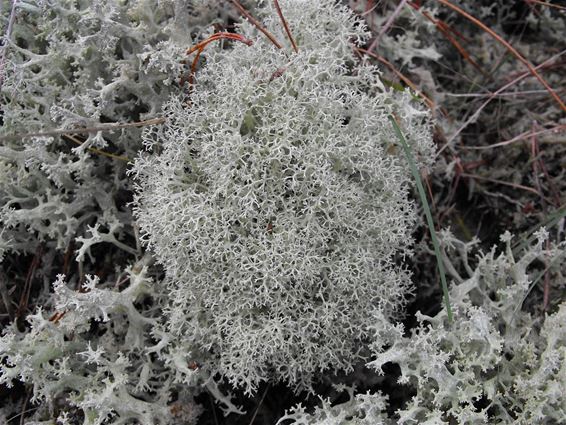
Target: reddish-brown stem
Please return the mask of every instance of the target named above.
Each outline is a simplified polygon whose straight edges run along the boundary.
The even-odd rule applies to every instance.
[[[538,157],[539,152],[536,135],[535,134],[535,126],[534,123],[532,127],[531,148],[532,162],[533,174],[533,178],[536,188],[542,195],[543,191],[542,186],[540,182],[539,175],[539,171],[540,173],[539,167],[540,161]],[[543,197],[542,202],[543,209],[546,209],[546,204]]]
[[[506,84],[490,95],[488,99],[478,108],[476,110],[466,121],[449,139],[441,149],[437,152],[437,156],[441,154],[456,138],[468,125],[476,119],[484,108],[498,95],[528,76],[531,73],[527,71],[515,79],[510,82]],[[536,70],[548,65],[549,63],[563,54],[566,53],[566,50],[563,51],[546,60],[546,61],[538,65],[535,69]]]
[[[407,2],[407,0],[401,0],[395,9],[386,22],[382,27],[379,33],[371,44],[367,50],[372,53],[377,47],[381,38],[390,28],[394,21],[401,11]]]
[[[270,82],[277,78],[281,77],[287,68],[288,67],[282,67],[278,69],[271,75],[269,81]]]
[[[535,121],[532,126],[531,137],[531,151],[533,159],[533,168],[534,180],[540,192],[542,193],[542,185],[539,179],[539,175],[542,173],[548,184],[549,190],[552,196],[553,205],[558,208],[561,202],[559,192],[554,183],[541,155],[539,147],[539,142],[537,138],[538,132],[538,125]],[[544,200],[543,205],[544,207]]]
[[[87,150],[106,157],[126,162],[132,161],[128,157],[114,154],[95,148],[88,147]],[[82,141],[70,134],[62,134],[61,136],[66,139],[71,141],[80,146],[86,141]]]
[[[213,41],[221,39],[229,39],[239,41],[251,46],[253,42],[245,37],[239,34],[232,33],[226,32],[218,32],[220,33],[215,33],[206,39],[200,42],[191,48],[187,49],[186,54],[188,55],[198,50],[203,50],[207,45]]]
[[[278,2],[278,0],[274,0],[274,4],[278,14],[281,20],[287,35],[290,41],[295,52],[298,53],[298,48],[292,35],[289,27],[287,22],[284,17]]]
[[[447,39],[471,65],[479,71],[485,76],[487,75],[485,71],[471,58],[471,56],[465,49],[450,33],[451,33],[465,41],[469,43],[469,41],[462,34],[451,27],[443,21],[435,18],[430,15],[427,11],[421,11],[420,5],[410,2],[408,4],[424,16],[428,20],[436,26],[439,30]]]
[[[249,46],[253,44],[252,40],[248,39],[240,34],[236,34],[227,32],[219,32],[221,33],[216,33],[192,47],[186,50],[187,55],[194,53],[196,51],[197,53],[194,58],[191,65],[191,73],[188,78],[182,77],[180,81],[181,87],[187,80],[191,85],[193,82],[193,77],[196,71],[197,64],[201,54],[208,44],[214,41],[224,39],[228,39],[232,40],[239,41]]]
[[[50,321],[54,323],[58,323],[60,319],[64,317],[66,313],[67,312],[56,312],[50,317],[49,321]]]
[[[35,254],[30,266],[28,272],[22,293],[20,299],[18,307],[16,314],[17,317],[21,317],[26,309],[27,309],[31,292],[31,289],[35,273],[40,264],[42,256],[43,250],[43,246],[42,244],[38,246]]]
[[[533,159],[533,175],[535,183],[540,193],[543,194],[543,189],[539,178],[539,174],[542,169],[545,169],[544,162],[541,158],[536,135],[536,122],[534,122],[532,128],[533,135],[531,139],[531,152]],[[548,259],[546,257],[545,260],[546,272],[544,273],[543,296],[543,311],[546,311],[548,307],[550,290],[550,279]],[[542,197],[542,207],[545,214],[547,209],[545,200]],[[546,243],[546,247],[547,251],[550,250],[550,242],[547,238]],[[552,184],[550,177],[546,172],[545,176],[548,180],[549,184]],[[560,199],[558,198],[557,206],[560,206]]]
[[[466,50],[449,32],[450,28],[447,24],[439,20],[436,20],[435,23],[437,27],[448,40],[458,51],[471,65],[485,76],[487,77],[488,75],[472,58],[470,54]]]
[[[534,188],[518,184],[508,182],[500,180],[487,177],[480,176],[478,175],[465,173],[461,173],[461,176],[467,178],[486,181],[496,184],[503,185],[526,191],[537,195],[541,197],[545,196]],[[544,199],[548,201],[545,197]]]
[[[482,29],[494,38],[508,50],[519,60],[526,65],[529,70],[539,81],[560,106],[563,111],[566,111],[566,105],[562,100],[549,85],[543,77],[539,74],[534,66],[525,58],[509,43],[500,36],[494,31],[479,20],[468,13],[459,7],[446,0],[436,0],[440,3],[455,11]]]
[[[548,309],[549,302],[550,296],[550,274],[548,270],[547,270],[544,277],[543,296],[543,311],[547,311]],[[550,242],[547,238],[546,243],[546,250],[550,252]],[[545,264],[548,268],[548,259],[545,259]]]
[[[387,66],[397,77],[407,84],[413,91],[419,95],[431,110],[434,110],[435,105],[434,102],[418,89],[414,83],[395,68],[394,65],[381,56],[362,48],[355,48],[355,50],[363,54],[366,54],[371,57],[381,62]]]
[[[559,207],[561,202],[560,197],[560,193],[553,181],[544,162],[541,158],[540,162],[540,166],[545,178],[548,182],[549,187],[552,197],[554,206],[558,208]]]
[[[549,133],[557,133],[561,132],[566,131],[566,125],[557,125],[551,128],[547,128],[540,130],[535,131],[537,132],[529,131],[525,132],[518,135],[508,140],[485,146],[466,146],[465,149],[474,150],[483,150],[501,147],[509,145],[516,142],[527,138],[535,135],[539,135]]]
[[[266,28],[261,25],[261,23],[254,18],[239,2],[238,0],[231,0],[232,4],[238,9],[243,16],[244,16],[255,26],[278,48],[281,50],[282,46],[270,32]]]

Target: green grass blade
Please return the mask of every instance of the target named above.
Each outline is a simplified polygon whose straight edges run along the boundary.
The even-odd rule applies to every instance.
[[[431,237],[434,248],[435,254],[440,275],[441,283],[445,305],[449,322],[453,322],[453,317],[449,299],[448,289],[444,264],[441,256],[439,243],[436,234],[433,220],[430,208],[423,185],[412,154],[410,147],[407,143],[395,118],[391,114],[389,118],[399,139],[404,150],[414,178],[415,179],[418,191],[424,210]]]

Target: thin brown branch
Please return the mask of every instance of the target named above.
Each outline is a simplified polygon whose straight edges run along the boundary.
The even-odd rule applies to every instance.
[[[566,131],[566,125],[557,125],[553,127],[535,131],[528,131],[520,134],[516,136],[511,139],[493,144],[485,146],[465,146],[465,149],[474,150],[483,150],[501,147],[514,143],[518,141],[526,139],[533,136],[536,136],[548,133],[555,133],[557,134],[563,131]],[[560,143],[560,141],[553,141],[551,142],[545,142],[548,143]],[[543,141],[539,141],[539,143],[546,143]]]
[[[420,91],[412,81],[396,69],[394,65],[381,56],[362,48],[355,48],[355,50],[363,54],[366,54],[371,57],[381,62],[387,66],[394,74],[406,84],[419,96],[420,96],[430,109],[434,111],[435,103],[421,91]]]
[[[6,281],[6,277],[2,270],[0,270],[0,294],[6,310],[6,312],[12,321],[14,317],[13,310]]]
[[[539,177],[540,169],[539,171],[540,163],[538,144],[537,141],[535,124],[533,122],[532,128],[531,135],[531,147],[532,163],[533,179],[537,190],[542,194],[543,190]],[[541,204],[544,212],[546,209],[546,204],[544,198],[541,198]]]
[[[94,133],[102,131],[112,131],[118,129],[124,128],[139,127],[162,124],[167,120],[163,117],[159,117],[151,119],[137,122],[125,123],[115,123],[109,124],[86,128],[62,129],[58,129],[41,132],[20,134],[1,136],[0,141],[18,140],[30,137],[44,137],[55,136],[65,134],[81,134]]]
[[[246,38],[243,35],[225,32],[220,32],[214,34],[192,47],[186,50],[186,54],[189,55],[196,51],[196,54],[192,62],[191,68],[191,72],[188,78],[182,77],[179,84],[183,86],[186,80],[191,85],[193,85],[194,74],[196,73],[196,69],[200,56],[207,45],[214,41],[225,39],[229,39],[239,41],[249,46],[253,45],[253,41]]]
[[[508,42],[486,25],[459,7],[446,0],[436,0],[440,3],[457,12],[489,34],[512,53],[519,61],[526,65],[532,75],[536,77],[549,93],[557,102],[562,110],[566,112],[566,105],[546,81],[537,71],[535,67],[524,57]]]
[[[276,8],[278,14],[281,20],[287,35],[290,41],[295,52],[298,53],[298,48],[292,35],[290,29],[286,20],[284,17],[278,2],[278,0],[274,0],[274,4]]]
[[[524,72],[524,73],[503,86],[493,93],[490,96],[460,127],[447,141],[445,145],[437,152],[437,156],[444,151],[469,124],[475,121],[485,107],[496,97],[500,94],[504,92],[510,87],[532,74],[529,72]],[[536,70],[537,69],[543,68],[562,55],[566,52],[566,50],[562,50],[562,51],[548,59],[542,63],[536,66]]]
[[[541,194],[543,193],[543,188],[539,176],[541,170],[543,172],[548,183],[554,198],[554,207],[560,207],[560,198],[558,194],[554,193],[552,181],[549,174],[546,169],[545,165],[539,150],[538,141],[536,135],[536,130],[537,124],[535,120],[533,123],[531,142],[531,152],[533,159],[532,165],[533,169],[533,178],[538,189]],[[545,255],[545,265],[543,291],[543,311],[547,311],[548,307],[550,295],[550,275],[549,271],[550,263],[547,255]],[[541,196],[541,203],[544,214],[547,215],[547,206],[544,198]],[[550,249],[550,240],[546,239],[546,247],[547,253]]]
[[[116,155],[99,149],[95,148],[88,147],[87,150],[94,153],[114,159],[119,160],[126,162],[130,162],[131,161],[128,157],[124,156]],[[72,135],[64,134],[61,136],[63,137],[79,145],[79,146],[85,143],[85,141],[81,141]]]
[[[192,47],[186,50],[186,54],[189,55],[197,50],[201,51],[210,43],[217,40],[224,39],[229,39],[233,40],[240,41],[249,46],[253,45],[253,41],[248,39],[242,35],[226,32],[219,32],[211,35],[211,36]]]
[[[426,11],[421,10],[421,7],[409,1],[409,5],[419,12],[423,16],[437,27],[438,29],[445,37],[471,65],[485,76],[488,74],[474,61],[469,53],[465,49],[451,34],[451,33],[469,43],[471,42],[462,34],[441,20],[435,18]]]
[[[451,36],[448,25],[441,21],[437,19],[436,25],[439,30],[458,51],[472,66],[486,77],[490,76],[485,72],[477,62],[476,62],[466,50],[455,38]]]
[[[239,2],[238,0],[231,0],[232,4],[238,9],[240,13],[244,16],[255,26],[278,48],[281,50],[282,46],[277,40],[266,28],[261,25],[261,23],[254,18]]]
[[[399,14],[407,2],[407,0],[401,0],[395,9],[386,22],[382,27],[379,33],[371,44],[367,50],[372,53],[377,47],[382,36],[388,31]]]
[[[480,176],[478,175],[465,173],[461,173],[461,176],[472,179],[479,180],[487,181],[492,183],[511,187],[532,193],[542,197],[545,196],[534,188],[518,184],[508,182],[500,180],[487,177]]]
[[[557,208],[560,206],[561,200],[559,191],[554,182],[546,166],[539,148],[540,141],[537,139],[538,133],[538,124],[535,120],[533,123],[531,134],[531,151],[533,158],[533,176],[539,190],[542,194],[543,190],[539,177],[541,172],[547,182],[549,191],[553,199],[552,205]],[[546,210],[546,206],[543,199],[542,206],[543,204],[543,210]]]
[[[21,318],[28,305],[33,281],[36,271],[40,264],[43,251],[43,244],[40,244],[37,248],[33,259],[28,270],[22,293],[20,297],[18,308],[16,312],[16,317]]]
[[[19,420],[20,425],[24,425],[25,423],[25,416],[27,405],[31,396],[31,394],[29,388],[26,392],[26,396],[22,405],[21,411],[20,422]]]
[[[267,386],[260,400],[250,421],[249,425],[253,425],[259,410],[261,406],[262,405],[269,388],[269,386]]]

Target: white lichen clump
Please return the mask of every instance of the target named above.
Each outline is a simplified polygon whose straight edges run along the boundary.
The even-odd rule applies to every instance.
[[[418,326],[408,333],[401,324],[390,325],[389,329],[381,323],[376,324],[377,337],[373,350],[374,359],[367,365],[383,374],[385,365],[399,367],[400,374],[393,395],[406,391],[401,387],[410,387],[413,395],[393,414],[385,412],[391,409],[386,396],[380,392],[354,395],[353,390],[346,388],[351,398],[348,402],[332,406],[326,400],[310,414],[299,404],[278,421],[276,425],[368,425],[459,424],[466,425],[497,424],[501,425],[556,424],[566,423],[566,302],[560,303],[554,313],[539,317],[522,309],[523,303],[541,275],[536,263],[546,263],[554,286],[563,287],[565,244],[547,245],[548,232],[542,230],[535,234],[535,241],[512,251],[511,236],[507,231],[501,238],[507,247],[499,254],[495,248],[477,258],[477,266],[471,263],[477,241],[461,242],[448,231],[442,231],[443,248],[449,255],[446,260],[454,280],[450,295],[455,320],[450,324],[445,307],[433,317],[417,313]],[[457,270],[460,263],[466,275],[460,276]]]
[[[469,262],[474,243],[463,243],[446,231],[441,236],[455,265],[459,255],[469,276],[465,278],[455,273],[450,298],[454,311],[454,323],[448,323],[446,309],[431,317],[417,313],[418,325],[407,337],[401,325],[382,333],[383,327],[379,324],[381,344],[376,344],[374,352],[377,358],[368,365],[380,371],[385,364],[398,364],[401,374],[398,383],[413,387],[417,394],[397,413],[396,424],[432,423],[437,424],[551,424],[566,423],[566,303],[562,302],[554,313],[542,318],[523,310],[523,303],[541,275],[533,270],[538,262],[546,263],[554,286],[563,286],[565,247],[564,243],[554,246],[547,245],[548,234],[544,229],[535,234],[537,240],[523,249],[511,250],[511,235],[507,231],[501,238],[507,249],[498,255],[495,248],[479,257],[477,267],[472,267]]]
[[[189,97],[173,97],[166,106],[167,124],[145,132],[145,144],[153,151],[138,158],[133,170],[138,182],[135,212],[146,242],[166,269],[171,302],[167,311],[169,331],[200,348],[203,366],[252,392],[259,382],[271,379],[285,381],[297,387],[308,386],[314,374],[326,369],[349,371],[354,363],[365,358],[364,345],[370,336],[366,328],[376,317],[393,318],[399,310],[410,287],[409,274],[397,260],[410,253],[412,226],[416,216],[409,195],[411,174],[387,116],[398,116],[420,165],[430,164],[433,150],[427,117],[407,96],[385,90],[375,67],[359,61],[354,45],[369,36],[350,11],[329,0],[318,2],[289,0],[280,2],[300,52],[294,53],[289,44],[280,50],[248,23],[239,28],[254,45],[235,43],[228,49],[210,44],[204,54],[207,64],[198,72]],[[270,4],[264,10],[264,24],[282,43],[286,38],[281,22]]]

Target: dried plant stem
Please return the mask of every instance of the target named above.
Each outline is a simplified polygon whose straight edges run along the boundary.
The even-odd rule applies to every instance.
[[[281,20],[287,35],[290,41],[295,52],[298,53],[298,48],[289,28],[288,24],[283,15],[281,9],[279,5],[278,0],[274,0],[274,4],[278,14]]]
[[[269,388],[269,386],[267,386],[259,402],[251,419],[249,425],[253,425],[254,422],[256,418],[260,408],[263,403],[264,400]]]
[[[553,201],[552,203],[554,207],[559,207],[561,202],[560,192],[559,191],[550,175],[543,159],[540,152],[539,147],[540,142],[538,141],[536,128],[538,127],[538,123],[534,122],[531,136],[533,157],[533,170],[535,174],[534,178],[537,183],[540,184],[538,177],[541,170],[548,184],[549,190],[552,196]],[[542,194],[542,184],[539,189]],[[539,166],[540,171],[535,170]]]
[[[104,131],[112,131],[117,129],[139,127],[162,124],[167,120],[163,117],[160,117],[137,122],[125,123],[115,123],[85,128],[61,129],[50,130],[42,132],[19,134],[3,136],[0,137],[0,141],[18,140],[30,137],[44,137],[55,136],[65,134],[81,134],[94,133]]]
[[[128,157],[124,156],[117,155],[95,148],[88,147],[87,150],[113,159],[120,160],[125,162],[129,162],[131,161]],[[86,141],[82,141],[71,135],[65,134],[61,135],[67,139],[79,145],[82,145]]]
[[[536,77],[555,100],[563,111],[566,111],[566,105],[556,93],[549,85],[543,77],[538,73],[536,68],[513,47],[510,43],[505,40],[489,27],[459,7],[446,0],[436,0],[440,3],[450,8],[466,18],[489,34],[512,53],[515,57],[528,67],[530,73]]]
[[[19,425],[24,425],[25,423],[25,414],[28,402],[29,402],[31,395],[28,388],[28,390],[26,392],[26,396],[22,405],[20,419],[19,423],[21,424]]]
[[[386,22],[382,27],[380,31],[376,37],[367,50],[372,53],[378,46],[380,40],[383,35],[388,31],[399,14],[407,2],[407,0],[401,0],[395,9]]]
[[[34,279],[35,273],[40,264],[43,252],[43,244],[40,244],[37,248],[33,259],[29,267],[24,286],[20,299],[16,313],[16,317],[21,318],[25,310],[27,309],[31,292],[32,284]]]
[[[490,96],[462,125],[447,141],[445,145],[437,152],[437,156],[441,154],[446,148],[450,146],[457,136],[471,123],[475,121],[481,112],[493,99],[506,90],[531,74],[530,72],[525,72],[519,76],[503,86],[493,93]],[[558,58],[566,52],[566,50],[562,50],[562,51],[540,64],[534,69],[539,69],[549,64],[553,61]]]
[[[540,89],[542,90],[533,90],[513,91],[501,93],[495,96],[500,98],[507,97],[526,96],[530,95],[547,94],[546,90]],[[444,93],[445,96],[457,98],[487,98],[493,95],[489,93]]]
[[[240,4],[238,0],[231,0],[232,4],[238,9],[243,16],[244,16],[255,26],[278,48],[281,50],[282,46],[272,34],[258,21]]]
[[[477,70],[484,76],[487,77],[489,76],[487,72],[482,68],[479,65],[471,56],[463,46],[449,33],[454,31],[445,23],[439,20],[433,20],[433,21],[439,30],[467,61]],[[427,15],[426,11],[424,14]]]
[[[550,241],[546,239],[546,249],[547,253],[545,256],[545,264],[546,268],[544,276],[543,295],[543,311],[547,311],[549,306],[550,296],[550,285],[551,287],[550,279],[549,266],[550,264],[548,258],[548,253],[550,250]]]
[[[511,187],[532,193],[541,197],[542,199],[543,195],[537,189],[519,184],[513,183],[487,177],[481,176],[475,174],[461,173],[461,176],[464,177],[476,180],[480,180],[487,181],[492,183]],[[548,202],[548,198],[544,198],[547,202]]]
[[[509,145],[516,142],[533,136],[537,136],[548,133],[558,133],[562,131],[566,131],[566,125],[556,125],[555,127],[540,130],[532,131],[528,131],[520,134],[516,136],[511,139],[493,144],[486,146],[466,146],[465,149],[476,150],[483,150],[501,147]],[[547,141],[546,143],[561,143],[560,141]],[[545,143],[545,141],[540,141],[537,143]]]
[[[471,65],[475,68],[485,76],[488,74],[473,60],[471,56],[461,44],[451,34],[451,33],[465,41],[469,43],[470,41],[462,34],[454,29],[443,21],[432,16],[426,11],[421,10],[421,7],[413,3],[408,4],[415,9],[420,13],[428,20],[435,25],[438,29],[445,37]]]
[[[6,277],[1,269],[0,272],[0,295],[4,304],[6,311],[11,320],[13,320],[14,314],[13,309],[11,303],[9,292],[6,282]]]
[[[415,84],[408,78],[396,69],[394,65],[381,56],[371,52],[371,51],[361,48],[355,48],[355,50],[361,53],[366,54],[371,57],[381,62],[387,66],[395,75],[409,86],[413,91],[418,94],[432,111],[435,107],[435,103],[417,88]]]
[[[194,58],[192,62],[191,69],[191,73],[188,79],[189,84],[193,85],[193,78],[196,71],[197,64],[201,54],[208,44],[214,41],[224,39],[229,39],[239,41],[249,46],[250,46],[254,43],[252,41],[239,34],[230,33],[226,32],[220,32],[212,35],[203,41],[192,47],[187,50],[186,53],[187,55],[191,54],[196,51],[197,53]],[[183,77],[180,82],[181,87],[184,84],[185,80]]]

